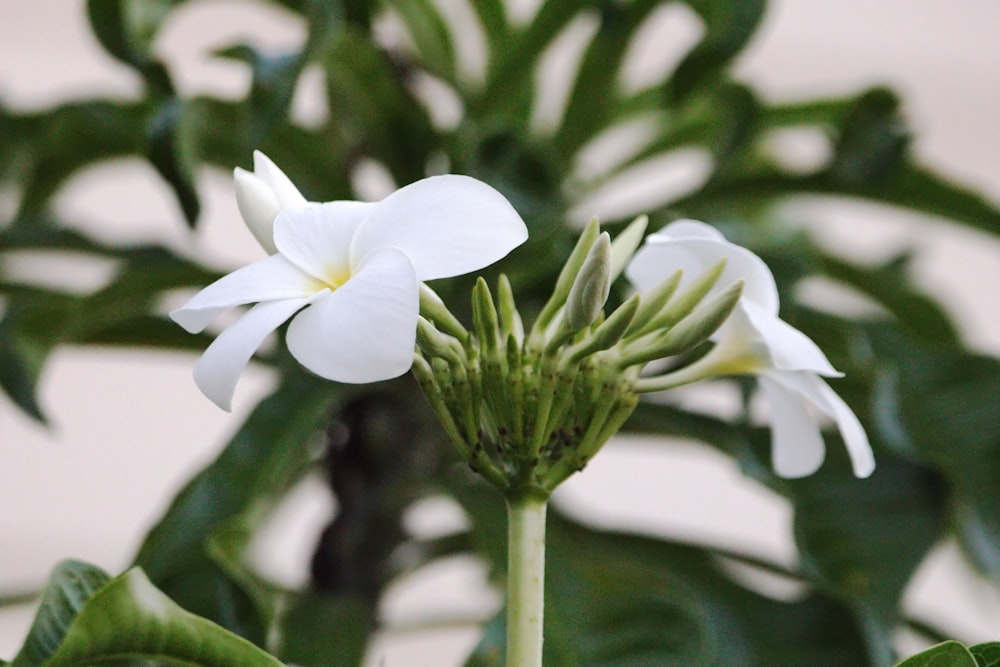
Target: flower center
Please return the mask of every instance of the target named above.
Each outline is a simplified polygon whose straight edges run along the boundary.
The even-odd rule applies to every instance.
[[[342,286],[349,280],[351,276],[349,270],[345,269],[330,268],[320,278],[316,279],[318,289],[329,289],[333,291]]]

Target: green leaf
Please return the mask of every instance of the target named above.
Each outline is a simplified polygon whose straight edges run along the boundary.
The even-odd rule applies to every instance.
[[[343,9],[339,3],[313,1],[304,3],[309,34],[304,48],[300,52],[275,55],[271,55],[244,44],[235,45],[215,52],[215,56],[239,60],[250,65],[253,72],[252,85],[244,106],[249,115],[245,130],[239,138],[243,146],[241,152],[247,155],[267,141],[274,130],[286,121],[294,92],[303,69],[310,62],[321,57],[329,47],[336,29],[341,26]],[[237,160],[228,160],[227,165]]]
[[[87,0],[87,12],[91,27],[102,46],[112,55],[118,59],[141,70],[148,65],[152,43],[160,25],[168,15],[173,5],[179,4],[179,0]]]
[[[163,100],[153,114],[147,126],[147,155],[150,162],[173,189],[189,226],[194,226],[200,213],[200,204],[195,183],[194,164],[194,150],[187,124],[183,122],[184,105],[177,96],[170,96]]]
[[[287,663],[328,667],[357,667],[364,657],[369,637],[373,629],[370,622],[376,612],[371,605],[355,597],[345,595],[331,596],[309,591],[297,596],[283,616],[281,633],[282,639],[280,654]]]
[[[248,510],[254,503],[273,502],[283,494],[303,471],[324,423],[346,391],[343,386],[322,381],[299,370],[286,372],[278,389],[258,406],[216,461],[188,483],[175,499],[165,515],[146,537],[136,559],[154,582],[185,607],[251,638],[263,640],[264,622],[251,598],[210,556],[208,548],[215,532]]]
[[[996,667],[1000,666],[1000,642],[990,642],[971,646],[969,650],[976,659],[979,667]]]
[[[821,269],[829,276],[865,293],[884,306],[905,325],[928,343],[954,345],[958,343],[958,332],[941,306],[913,285],[907,273],[911,259],[907,254],[878,266],[868,268],[820,252]]]
[[[0,324],[0,340],[4,341],[0,348],[0,386],[19,408],[40,422],[46,422],[43,411],[37,400],[37,385],[49,354],[63,341],[82,300],[78,297],[50,290],[28,288],[19,291],[17,298],[10,298]]]
[[[88,665],[94,662],[135,658],[152,659],[173,664],[254,667],[280,667],[282,663],[241,638],[204,619],[183,610],[153,586],[140,569],[135,568],[113,580],[96,568],[81,563],[67,562],[58,568],[43,599],[41,607],[24,646],[12,663],[13,667],[52,667]]]
[[[887,417],[900,424],[904,443],[912,453],[941,469],[953,488],[955,516],[964,545],[978,566],[988,573],[1000,572],[1000,464],[1000,416],[996,409],[996,396],[1000,395],[1000,361],[984,356],[958,352],[934,350],[920,345],[903,346],[898,336],[876,339],[876,352],[895,362],[895,367],[881,387],[880,400],[887,410]]]
[[[829,443],[827,462],[821,470],[810,477],[787,482],[795,508],[795,535],[804,566],[818,585],[854,608],[868,639],[873,665],[891,664],[889,650],[892,632],[898,621],[898,608],[904,589],[931,547],[942,537],[946,524],[945,500],[939,479],[928,471],[884,456],[880,456],[875,474],[866,480],[857,480],[850,474],[841,443]]]
[[[124,103],[101,100],[68,104],[38,113],[15,117],[10,122],[8,132],[0,138],[1,151],[0,164],[3,175],[23,188],[19,214],[15,219],[43,212],[47,202],[68,178],[87,165],[121,156],[142,154],[145,142],[143,134],[147,107],[142,103]]]
[[[403,79],[392,67],[386,55],[363,36],[351,30],[341,30],[323,61],[327,76],[327,91],[330,108],[336,110],[333,119],[340,133],[353,139],[366,153],[382,162],[391,172],[400,185],[425,177],[425,166],[437,139],[425,110],[403,84]]]
[[[387,4],[397,10],[406,25],[415,44],[420,62],[432,72],[446,81],[456,82],[456,58],[455,49],[448,26],[435,4],[429,0],[389,0]]]
[[[682,60],[668,84],[668,95],[675,100],[681,100],[701,86],[721,78],[722,70],[740,51],[750,39],[763,17],[765,6],[764,0],[743,0],[739,2],[727,2],[723,0],[688,0],[687,4],[701,16],[705,23],[705,33],[700,43]]]
[[[585,52],[576,76],[575,85],[570,94],[563,121],[554,140],[564,154],[570,155],[599,131],[609,126],[621,114],[622,106],[608,103],[620,97],[619,74],[628,46],[638,29],[649,15],[660,3],[654,0],[642,0],[627,4],[608,3],[601,6],[600,13],[600,24],[597,32]]]
[[[57,649],[65,637],[73,620],[93,595],[111,580],[110,576],[98,568],[79,561],[63,561],[57,565],[50,577],[34,620],[23,645],[13,662],[16,667],[43,664]]]
[[[937,645],[900,663],[896,667],[980,667],[977,661],[967,648],[957,641],[949,641]]]

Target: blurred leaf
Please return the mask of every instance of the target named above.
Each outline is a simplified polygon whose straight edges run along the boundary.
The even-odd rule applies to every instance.
[[[98,569],[78,562],[66,562],[56,569],[24,646],[11,664],[16,667],[52,667],[90,664],[103,661],[136,658],[154,659],[170,664],[206,664],[238,667],[280,667],[280,662],[244,640],[203,619],[184,611],[154,587],[140,569],[133,569],[113,580]]]
[[[681,100],[698,88],[722,77],[724,67],[735,57],[751,38],[762,18],[765,7],[765,0],[743,0],[735,3],[722,0],[688,0],[687,4],[700,15],[705,24],[705,33],[698,45],[681,61],[668,85],[669,97],[674,100]]]
[[[875,88],[858,98],[840,129],[833,162],[830,168],[831,177],[841,182],[869,185],[873,182],[890,180],[901,164],[909,142],[909,136],[899,112],[899,100],[892,92],[885,89]]]
[[[446,81],[452,82],[456,81],[456,54],[450,31],[439,10],[431,0],[388,0],[387,4],[397,11],[408,29],[410,36],[414,41],[421,63],[433,73]]]
[[[109,248],[101,246],[78,234],[56,230],[40,230],[35,234],[15,228],[0,236],[0,240],[14,239],[11,249],[43,249],[61,241],[71,247],[128,258],[110,284],[90,295],[82,296],[45,288],[0,283],[0,293],[8,296],[7,308],[0,322],[0,338],[6,342],[0,348],[0,387],[17,405],[34,418],[44,422],[43,412],[37,401],[37,384],[49,356],[59,345],[79,343],[121,344],[133,339],[139,345],[191,348],[197,343],[204,347],[205,337],[190,337],[177,326],[147,314],[158,306],[157,300],[167,290],[201,285],[215,279],[218,275],[157,246],[138,246],[130,248]]]
[[[937,645],[900,663],[897,667],[981,667],[973,655],[967,648],[957,641],[949,641]]]
[[[14,117],[10,122],[8,132],[0,133],[0,176],[20,184],[23,190],[18,218],[43,213],[48,201],[70,176],[86,166],[109,159],[142,153],[144,144],[143,131],[146,109],[145,104],[99,101],[71,103],[40,112]]]
[[[385,54],[363,36],[352,30],[344,30],[339,32],[324,61],[327,78],[327,91],[330,109],[336,110],[333,119],[342,135],[353,138],[357,151],[375,158],[387,167],[400,186],[424,177],[428,158],[437,141],[425,110],[401,84],[405,72],[395,70]]]
[[[163,518],[149,533],[136,558],[154,582],[184,606],[258,642],[264,639],[262,621],[246,593],[211,559],[207,550],[213,534],[230,520],[248,510],[252,503],[272,502],[281,496],[298,477],[308,462],[323,424],[345,391],[343,386],[323,381],[299,371],[285,374],[279,388],[258,406],[216,461],[191,480],[175,499]]]
[[[200,213],[200,204],[195,183],[194,164],[193,158],[194,150],[190,142],[190,134],[187,130],[187,125],[183,122],[184,106],[177,97],[172,96],[163,100],[152,115],[146,128],[148,146],[147,151],[149,160],[164,179],[172,187],[187,221],[190,226],[194,226]]]
[[[253,73],[252,86],[244,104],[250,115],[245,132],[238,138],[243,142],[242,152],[248,155],[265,141],[273,131],[287,119],[294,92],[304,67],[311,61],[321,57],[330,44],[331,38],[343,19],[341,3],[310,0],[303,3],[309,32],[304,48],[298,52],[272,56],[250,46],[242,44],[216,51],[216,56],[240,60],[250,65]],[[227,166],[235,160],[228,160]]]
[[[996,397],[1000,395],[1000,360],[962,352],[934,350],[917,344],[905,345],[899,335],[875,338],[877,352],[894,361],[886,381],[880,385],[880,402],[900,425],[911,454],[934,464],[942,470],[954,490],[953,505],[960,535],[967,550],[979,567],[990,573],[1000,572],[1000,464],[1000,414],[996,409]]]
[[[150,79],[150,69],[156,65],[151,57],[151,47],[159,27],[166,18],[173,6],[184,0],[87,0],[87,12],[91,27],[102,46],[115,58],[141,71],[146,77]]]
[[[872,666],[892,665],[892,633],[899,620],[899,605],[904,589],[929,550],[942,536],[946,525],[946,497],[940,480],[929,471],[880,455],[875,475],[865,480],[855,479],[850,473],[841,444],[829,443],[827,464],[811,477],[786,481],[795,509],[794,531],[804,567],[818,586],[854,609],[868,641]]]
[[[933,344],[954,345],[958,343],[958,332],[940,305],[913,285],[907,273],[911,259],[907,254],[874,267],[864,267],[824,253],[818,253],[822,268],[830,277],[843,282],[873,298],[886,308],[914,333],[927,342]]]
[[[369,621],[374,615],[375,610],[367,603],[352,596],[331,596],[309,591],[296,597],[292,605],[283,616],[280,634],[282,638],[280,653],[285,662],[313,667],[356,667],[362,663],[372,628]]]
[[[44,423],[45,417],[36,397],[38,382],[49,354],[65,340],[66,332],[71,328],[74,315],[78,312],[81,300],[77,297],[50,290],[29,288],[20,290],[19,298],[9,298],[0,327],[0,387],[21,409],[34,418]]]
[[[564,154],[571,154],[599,131],[611,125],[622,111],[622,106],[607,102],[621,97],[619,74],[628,46],[639,28],[648,16],[660,3],[655,0],[640,0],[629,4],[601,3],[598,14],[600,22],[597,31],[585,52],[568,99],[563,121],[554,140]],[[594,103],[599,100],[605,103]]]

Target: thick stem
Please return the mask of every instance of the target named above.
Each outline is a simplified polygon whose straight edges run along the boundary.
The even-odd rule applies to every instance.
[[[545,554],[546,501],[528,497],[508,500],[508,589],[507,612],[507,667],[541,667],[542,661]]]

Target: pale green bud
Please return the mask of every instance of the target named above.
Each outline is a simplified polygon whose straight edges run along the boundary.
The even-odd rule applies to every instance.
[[[629,332],[629,338],[634,340],[645,334],[659,330],[669,328],[690,314],[713,288],[721,276],[726,266],[726,259],[722,259],[703,274],[686,290],[675,299],[669,300],[663,310],[643,325]]]
[[[609,348],[616,344],[623,336],[637,312],[640,305],[640,295],[636,294],[627,300],[590,334],[571,351],[568,356],[569,363],[577,363],[587,356]]]
[[[633,256],[643,239],[648,223],[648,217],[643,215],[638,217],[616,236],[611,246],[611,257],[610,282],[614,281],[622,272]]]
[[[531,341],[535,347],[541,347],[540,342],[544,339],[546,329],[560,309],[564,305],[579,272],[600,232],[597,220],[593,218],[583,230],[573,251],[559,274],[552,294],[533,324],[530,335]]]
[[[607,232],[603,232],[592,245],[574,281],[567,299],[564,318],[569,331],[578,331],[591,324],[601,312],[608,297],[611,281],[611,241]]]
[[[699,304],[692,312],[664,334],[645,344],[633,344],[621,358],[620,363],[621,368],[645,364],[651,361],[684,353],[704,342],[723,324],[730,315],[741,297],[744,284],[744,280],[738,280],[715,296]]]

